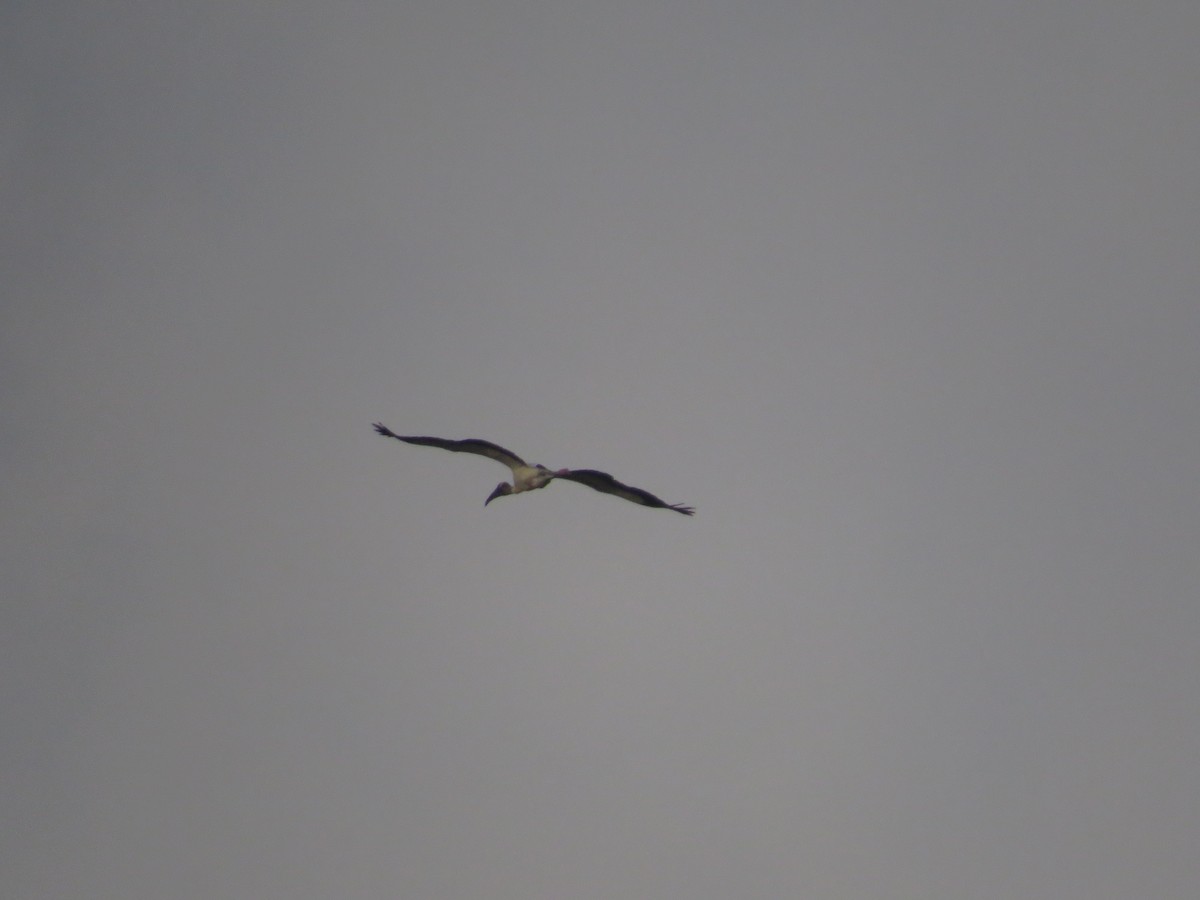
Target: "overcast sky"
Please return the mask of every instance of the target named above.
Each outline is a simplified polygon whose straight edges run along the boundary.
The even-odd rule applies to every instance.
[[[213,4],[9,2],[0,13],[0,460],[0,705],[0,887],[6,897],[153,900],[388,898],[1122,900],[1200,897],[1200,4],[1179,2],[435,0]],[[548,466],[594,467],[699,511],[692,520],[566,484],[482,505],[506,470],[492,461],[379,439],[375,420],[403,434],[488,438]]]

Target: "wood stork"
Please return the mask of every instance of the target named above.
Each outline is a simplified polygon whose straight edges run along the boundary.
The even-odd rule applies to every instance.
[[[612,494],[643,506],[668,509],[690,516],[694,514],[693,507],[681,504],[669,504],[645,490],[625,485],[606,473],[588,469],[567,469],[551,470],[539,464],[531,466],[514,453],[486,440],[476,439],[452,440],[422,436],[402,436],[396,434],[382,424],[376,422],[373,427],[378,434],[411,444],[436,447],[455,452],[471,453],[491,458],[509,467],[513,474],[513,483],[501,482],[486,499],[485,506],[498,497],[543,488],[554,479],[569,480],[588,486],[600,492]]]

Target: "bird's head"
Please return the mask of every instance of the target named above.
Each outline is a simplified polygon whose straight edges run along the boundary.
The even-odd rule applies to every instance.
[[[512,486],[507,482],[501,482],[493,491],[485,501],[485,507],[493,500],[498,497],[508,495],[512,493]]]

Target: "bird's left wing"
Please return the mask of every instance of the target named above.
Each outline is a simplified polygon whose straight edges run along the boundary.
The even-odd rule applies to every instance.
[[[690,517],[695,512],[693,507],[681,504],[669,504],[647,491],[621,483],[609,474],[594,470],[579,469],[557,474],[555,478],[578,482],[600,492],[616,495],[632,502],[650,507],[670,509]]]

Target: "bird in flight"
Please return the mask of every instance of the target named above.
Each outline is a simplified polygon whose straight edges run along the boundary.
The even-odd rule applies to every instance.
[[[683,504],[669,504],[645,490],[625,485],[606,473],[588,469],[565,469],[551,470],[539,464],[532,466],[510,451],[486,440],[476,439],[452,440],[433,437],[397,435],[381,423],[374,423],[374,429],[378,434],[411,444],[436,447],[455,452],[473,453],[493,459],[509,467],[513,474],[513,483],[501,482],[486,499],[485,506],[498,497],[543,488],[553,480],[559,479],[577,482],[603,493],[608,493],[648,507],[669,509],[690,516],[694,514],[694,508]]]

